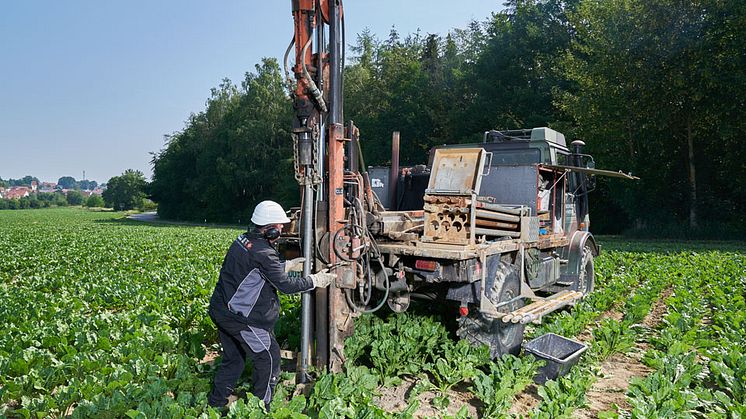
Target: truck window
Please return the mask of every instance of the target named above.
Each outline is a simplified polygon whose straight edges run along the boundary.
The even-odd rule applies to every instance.
[[[530,164],[539,163],[541,162],[541,154],[539,149],[527,149],[525,150],[505,151],[497,150],[493,150],[492,166],[503,165]]]

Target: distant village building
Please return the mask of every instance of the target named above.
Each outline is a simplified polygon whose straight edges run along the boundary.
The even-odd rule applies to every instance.
[[[85,199],[91,196],[92,195],[102,195],[103,191],[104,190],[100,188],[96,188],[92,190],[82,190],[81,193]]]
[[[9,200],[14,199],[18,199],[29,196],[32,190],[26,186],[22,186],[18,187],[12,187],[4,191],[2,198]]]
[[[58,184],[53,182],[42,182],[32,181],[30,186],[15,186],[7,188],[0,187],[0,199],[12,200],[27,197],[32,194],[41,193],[52,193],[61,192],[66,196],[69,191],[74,190],[60,188]],[[86,198],[92,195],[101,195],[105,189],[99,186],[92,190],[83,190],[79,192]]]
[[[57,183],[51,182],[42,182],[39,188],[39,192],[50,193],[55,192],[57,185]]]

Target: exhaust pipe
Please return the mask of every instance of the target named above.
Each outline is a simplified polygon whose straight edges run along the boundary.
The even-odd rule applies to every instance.
[[[398,206],[396,201],[399,170],[399,160],[400,138],[400,131],[394,131],[392,137],[392,142],[391,165],[389,177],[389,210],[397,210]]]

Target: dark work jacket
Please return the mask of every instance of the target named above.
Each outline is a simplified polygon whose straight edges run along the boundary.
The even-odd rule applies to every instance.
[[[290,294],[312,290],[314,286],[311,278],[290,279],[284,271],[284,263],[279,260],[278,252],[259,233],[243,233],[232,243],[224,259],[217,284],[210,301],[209,314],[215,324],[231,334],[236,334],[250,326],[272,331],[279,316],[280,306],[277,291]]]

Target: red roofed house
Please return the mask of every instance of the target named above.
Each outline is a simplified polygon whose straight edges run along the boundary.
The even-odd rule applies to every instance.
[[[13,199],[18,199],[29,196],[30,192],[30,188],[23,186],[21,187],[13,187],[9,189],[3,194],[3,198],[8,200]]]

